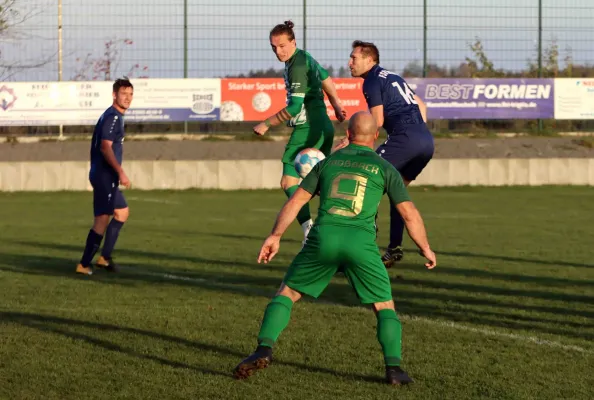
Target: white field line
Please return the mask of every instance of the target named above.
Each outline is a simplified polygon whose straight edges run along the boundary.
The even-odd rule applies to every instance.
[[[517,341],[535,344],[548,347],[558,348],[569,351],[573,351],[585,354],[594,354],[594,350],[585,348],[575,345],[570,345],[555,341],[543,339],[533,336],[528,336],[511,333],[485,328],[478,328],[464,325],[449,321],[436,320],[420,317],[405,315],[400,314],[400,318],[406,321],[419,322],[442,327],[465,331],[480,334],[480,335],[511,339]],[[186,276],[171,274],[156,273],[143,271],[138,273],[162,278],[166,280],[178,280],[190,282],[203,283],[207,281],[206,279],[188,277]]]
[[[459,324],[449,321],[434,320],[420,317],[404,315],[400,318],[404,320],[416,321],[433,325],[471,332],[481,334],[481,335],[512,339],[518,341],[527,342],[545,346],[559,348],[570,351],[574,351],[587,354],[594,354],[594,350],[587,349],[579,346],[565,344],[555,341],[542,339],[534,336],[527,336],[499,331],[485,328],[477,328]]]
[[[180,202],[171,200],[158,199],[154,198],[146,197],[127,197],[127,199],[135,201],[146,202],[154,203],[167,204],[177,205],[181,204]]]

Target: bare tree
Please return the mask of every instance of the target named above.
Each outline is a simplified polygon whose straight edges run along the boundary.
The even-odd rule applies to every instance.
[[[24,24],[32,18],[40,14],[44,11],[44,7],[41,5],[30,7],[25,11],[19,8],[18,0],[0,0],[0,45],[14,43],[35,37],[31,34],[29,29],[20,29]],[[28,69],[33,69],[42,67],[53,61],[56,54],[45,56],[37,56],[32,59],[26,59],[20,56],[18,60],[8,60],[0,47],[0,81],[8,80],[18,73]],[[25,5],[26,0],[21,0]]]
[[[112,74],[118,72],[123,47],[132,46],[134,42],[130,39],[111,39],[104,42],[103,54],[95,57],[92,53],[88,53],[85,58],[77,58],[76,61],[79,65],[71,79],[76,81],[80,81],[112,80]],[[137,64],[133,64],[124,75],[130,78],[148,78],[148,66]]]
[[[505,75],[504,71],[495,68],[493,63],[486,53],[482,41],[479,37],[476,37],[474,43],[470,44],[469,45],[473,57],[466,57],[466,61],[472,78],[500,78]]]

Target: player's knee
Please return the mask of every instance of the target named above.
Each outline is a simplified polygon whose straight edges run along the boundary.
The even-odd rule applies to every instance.
[[[393,300],[389,300],[391,301],[380,302],[374,303],[373,306],[374,310],[376,313],[382,310],[388,309],[395,310],[395,308]]]
[[[277,290],[277,295],[284,296],[290,298],[294,303],[298,301],[301,297],[301,294],[287,286],[286,284],[282,283],[278,291]]]
[[[285,191],[292,187],[299,184],[299,179],[296,178],[291,176],[285,175],[282,176],[280,184],[283,191],[284,190]]]
[[[122,222],[126,222],[129,216],[129,209],[127,206],[126,208],[114,210],[114,218],[119,221]]]
[[[110,216],[106,214],[107,215],[100,215],[95,217],[93,227],[92,229],[99,235],[103,235],[105,232],[109,223],[110,217]]]

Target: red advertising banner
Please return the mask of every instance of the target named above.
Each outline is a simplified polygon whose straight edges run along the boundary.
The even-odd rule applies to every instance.
[[[356,112],[368,109],[362,90],[363,79],[357,78],[333,78],[333,81],[337,90],[338,95],[341,100],[343,107],[347,113],[347,120]],[[335,121],[335,114],[326,97],[326,103],[328,114]]]
[[[260,121],[269,117],[284,107],[286,102],[286,94],[284,80],[281,78],[236,78],[232,79],[221,79],[221,104],[220,121]]]
[[[220,121],[261,121],[269,117],[286,106],[286,93],[284,80],[280,78],[235,78],[221,80],[221,100]],[[357,111],[368,109],[361,89],[363,79],[353,78],[337,78],[333,79],[344,108],[347,112],[347,118]],[[328,114],[332,120],[336,119],[334,111],[326,97],[326,103]]]

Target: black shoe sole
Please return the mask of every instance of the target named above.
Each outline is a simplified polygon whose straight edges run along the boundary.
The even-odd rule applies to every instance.
[[[411,381],[397,381],[387,382],[389,385],[399,387],[397,386],[402,386],[407,385],[414,382],[415,381],[409,380]]]
[[[400,374],[399,380],[397,377],[392,377],[392,379],[390,379],[386,378],[386,383],[393,386],[402,386],[414,383],[414,380],[406,374]]]
[[[101,270],[102,270],[113,273],[117,273],[120,271],[119,267],[106,266],[104,265],[96,264],[96,269]]]
[[[382,260],[383,263],[386,269],[390,269],[393,265],[399,262],[403,259],[403,255],[402,255],[395,257],[391,258],[388,260]]]
[[[386,376],[386,378],[385,382],[390,385],[395,386],[403,386],[412,383],[414,383],[414,381],[407,373],[403,371],[402,373],[396,374],[390,374],[390,376]]]
[[[242,363],[236,367],[233,374],[234,378],[239,380],[246,379],[251,376],[257,371],[268,367],[270,363],[270,359],[263,357],[265,358],[259,358],[252,362],[246,363]]]

